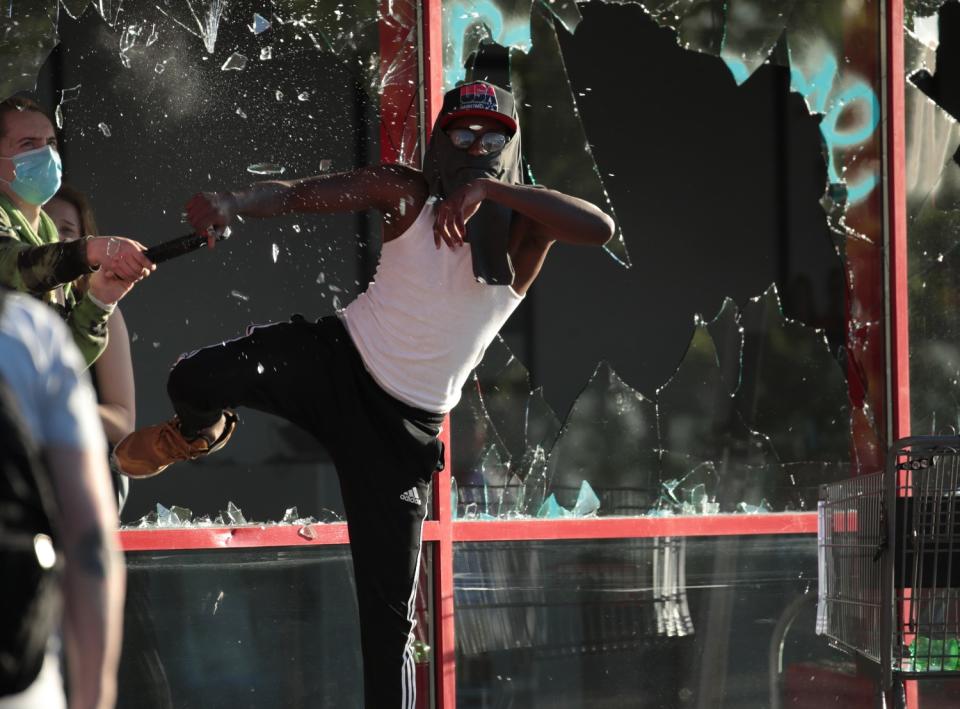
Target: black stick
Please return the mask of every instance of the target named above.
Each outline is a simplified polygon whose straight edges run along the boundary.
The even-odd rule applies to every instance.
[[[196,250],[207,244],[207,236],[192,233],[172,239],[146,249],[145,256],[155,264],[161,263]],[[216,236],[216,241],[222,241],[230,237],[230,229],[226,228]]]

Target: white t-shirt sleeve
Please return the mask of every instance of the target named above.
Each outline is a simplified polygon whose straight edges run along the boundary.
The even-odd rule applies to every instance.
[[[79,352],[71,339],[68,329],[54,311],[44,304],[22,295],[7,295],[0,318],[0,371],[21,407],[21,414],[38,444],[46,446],[57,445],[95,451],[106,451],[106,444],[97,409],[95,396]]]

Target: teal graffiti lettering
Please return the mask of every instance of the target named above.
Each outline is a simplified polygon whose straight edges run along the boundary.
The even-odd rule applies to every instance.
[[[823,114],[820,129],[827,147],[828,167],[828,178],[831,183],[843,182],[837,169],[836,150],[864,143],[873,135],[880,121],[880,103],[873,89],[865,82],[857,82],[835,95],[831,96],[838,71],[838,63],[834,56],[825,53],[821,68],[808,80],[798,68],[791,67],[791,88],[805,97],[812,112]],[[866,198],[876,187],[879,182],[876,173],[865,176],[856,183],[847,183],[847,202],[852,205]],[[843,130],[838,127],[841,115],[857,106],[865,117],[852,127]]]

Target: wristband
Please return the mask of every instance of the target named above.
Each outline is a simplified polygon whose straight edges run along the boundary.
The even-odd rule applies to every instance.
[[[102,310],[111,315],[116,308],[116,303],[108,304],[104,303],[97,298],[88,290],[86,293],[86,297],[95,305]]]

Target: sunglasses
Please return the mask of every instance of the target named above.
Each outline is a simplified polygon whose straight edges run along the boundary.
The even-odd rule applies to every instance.
[[[466,128],[457,128],[446,131],[448,136],[455,147],[464,150],[469,149],[472,145],[479,140],[481,151],[484,154],[502,150],[508,140],[507,134],[501,131],[495,130],[488,131],[481,134],[470,129]]]

